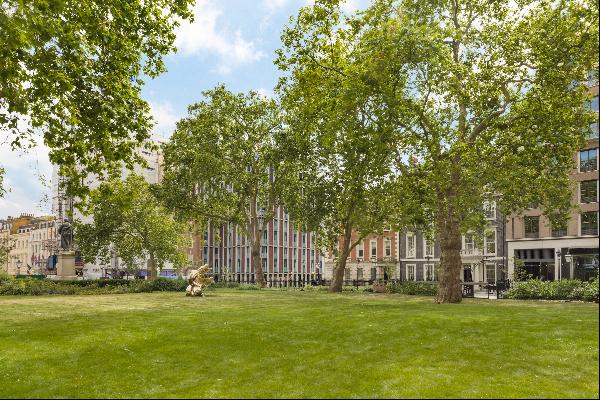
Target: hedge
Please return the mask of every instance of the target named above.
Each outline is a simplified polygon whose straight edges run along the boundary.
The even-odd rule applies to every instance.
[[[437,295],[437,284],[418,282],[394,282],[386,284],[386,291],[389,293],[395,293],[412,295],[435,296]]]
[[[158,278],[154,280],[74,280],[55,281],[47,279],[43,280],[23,279],[14,279],[4,276],[0,276],[0,295],[46,295],[57,294],[61,295],[135,293],[161,291],[175,291],[184,292],[188,283],[182,279],[176,279]]]
[[[550,281],[542,281],[538,279],[533,279],[526,281],[516,283],[510,290],[505,293],[505,298],[520,299],[534,299],[557,300],[576,300],[594,302],[599,302],[599,292],[598,277],[591,281],[570,280]]]

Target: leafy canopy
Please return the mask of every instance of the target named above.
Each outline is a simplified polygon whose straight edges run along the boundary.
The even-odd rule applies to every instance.
[[[113,179],[104,183],[90,193],[90,199],[83,214],[93,216],[93,222],[88,224],[77,222],[74,236],[77,248],[81,251],[87,262],[92,262],[97,258],[107,265],[114,250],[128,268],[134,269],[145,268],[146,259],[154,259],[155,267],[162,269],[168,261],[176,267],[184,266],[187,261],[186,252],[189,245],[189,241],[185,225],[176,222],[154,196],[150,186],[142,177],[132,174],[124,180]]]
[[[28,147],[38,131],[43,137],[43,141],[50,149],[50,161],[61,166],[65,176],[69,176],[71,189],[86,190],[79,183],[87,173],[101,174],[110,166],[121,161],[130,166],[138,160],[133,150],[148,139],[152,126],[148,105],[140,96],[144,74],[153,78],[165,70],[162,57],[174,49],[174,31],[180,20],[192,18],[190,7],[194,0],[62,0],[58,1],[36,0],[3,0],[0,10],[0,129],[9,133],[8,138],[14,148]]]

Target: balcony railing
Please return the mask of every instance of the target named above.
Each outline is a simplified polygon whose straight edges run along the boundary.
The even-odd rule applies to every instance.
[[[483,255],[483,251],[480,249],[462,249],[460,253],[462,254],[460,255]]]

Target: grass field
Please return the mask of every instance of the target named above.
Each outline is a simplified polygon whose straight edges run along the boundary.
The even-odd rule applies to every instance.
[[[575,397],[598,398],[598,304],[471,299],[457,305],[434,305],[431,298],[355,293],[333,294],[312,292],[214,290],[204,298],[190,298],[178,293],[158,293],[94,296],[0,297],[0,397],[407,397]]]

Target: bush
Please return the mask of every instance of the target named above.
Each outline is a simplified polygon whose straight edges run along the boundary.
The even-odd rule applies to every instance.
[[[240,284],[241,283],[236,282],[232,282],[218,281],[220,282],[216,282],[209,286],[211,288],[239,288]]]
[[[413,295],[433,296],[437,295],[437,285],[435,284],[419,282],[395,282],[387,284],[386,288],[386,292],[391,293],[395,293]]]
[[[598,302],[598,277],[593,280],[588,282],[576,280],[544,281],[537,279],[516,283],[510,290],[505,293],[505,298],[520,299],[534,299],[557,300],[578,300]]]
[[[236,288],[239,290],[259,290],[261,289],[258,285],[254,284],[238,284],[240,285]]]
[[[101,294],[134,293],[161,291],[175,291],[184,292],[187,285],[186,281],[182,279],[176,279],[158,278],[154,280],[74,280],[62,281],[30,279],[6,279],[2,278],[0,281],[0,295],[44,295],[57,294],[61,295],[84,294]]]

